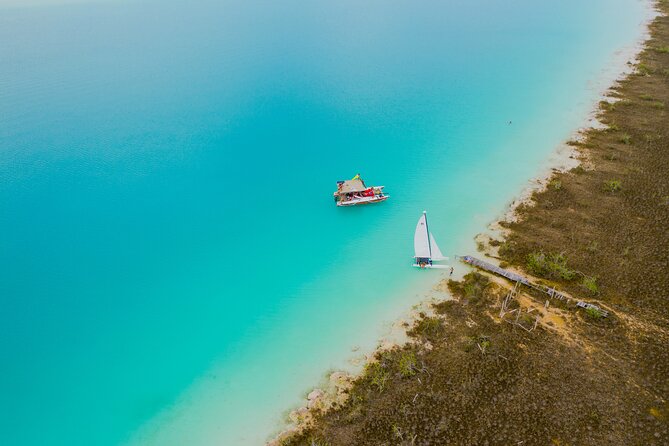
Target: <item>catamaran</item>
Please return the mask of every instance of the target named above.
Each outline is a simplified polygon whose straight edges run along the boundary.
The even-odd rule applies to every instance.
[[[367,204],[385,201],[390,196],[383,192],[384,186],[375,186],[367,187],[358,173],[353,179],[344,181],[337,181],[337,190],[334,194],[334,198],[337,206],[352,206],[362,204]]]
[[[418,221],[415,232],[414,238],[415,260],[414,267],[425,268],[441,268],[443,269],[450,268],[446,265],[439,265],[432,263],[438,261],[449,260],[441,252],[433,235],[429,232],[426,211],[423,211],[423,214]]]

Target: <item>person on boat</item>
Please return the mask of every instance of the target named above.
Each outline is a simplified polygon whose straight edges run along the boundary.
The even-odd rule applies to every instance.
[[[363,187],[367,187],[366,186],[363,179],[361,177],[359,173],[357,173],[353,178],[352,180],[358,180],[362,183]]]

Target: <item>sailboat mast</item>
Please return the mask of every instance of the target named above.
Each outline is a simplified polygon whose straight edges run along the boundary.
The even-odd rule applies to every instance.
[[[423,212],[425,219],[425,229],[427,234],[428,248],[430,256],[431,259],[432,257],[432,246],[430,238],[430,234],[428,226],[426,211],[423,211]]]

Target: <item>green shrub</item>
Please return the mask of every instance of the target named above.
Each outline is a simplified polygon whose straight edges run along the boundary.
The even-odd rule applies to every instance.
[[[473,285],[475,284],[467,283],[463,286],[465,297],[475,297],[477,293],[477,288]]]
[[[325,440],[321,438],[314,438],[313,436],[309,438],[309,446],[330,446],[330,443]]]
[[[401,428],[396,424],[393,424],[392,427],[393,435],[398,438],[400,439],[404,439],[403,438],[404,433],[403,433]]]
[[[605,190],[612,193],[618,192],[618,191],[622,190],[622,184],[620,180],[610,180],[605,182]]]
[[[371,385],[377,388],[380,394],[384,390],[387,382],[390,377],[389,373],[383,365],[379,362],[372,363],[368,363],[365,368],[365,375],[369,377]]]
[[[586,315],[589,319],[594,320],[600,320],[602,317],[602,313],[596,308],[590,307],[585,310]]]
[[[422,336],[428,337],[433,336],[439,333],[442,327],[442,322],[439,318],[433,317],[422,317],[416,324],[412,331],[413,333],[418,334]]]
[[[650,104],[651,106],[652,107],[658,109],[664,109],[665,107],[665,106],[664,102],[658,101],[654,101]]]
[[[398,363],[398,368],[401,376],[407,378],[415,375],[416,373],[417,360],[414,352],[410,351],[405,351],[401,353]]]
[[[476,300],[479,298],[483,297],[484,291],[489,285],[489,278],[477,272],[473,272],[464,276],[464,280],[462,286],[462,291],[465,298],[472,300]]]
[[[622,134],[620,138],[620,142],[621,142],[628,145],[631,144],[631,135],[630,135],[626,133]]]
[[[613,110],[615,109],[615,105],[614,104],[607,101],[601,101],[600,100],[599,105],[602,110]]]
[[[562,183],[561,181],[557,179],[554,179],[549,182],[549,187],[553,188],[555,190],[560,190],[562,187]]]
[[[660,53],[669,53],[669,46],[665,45],[666,46],[655,47],[655,51],[659,52]]]
[[[510,242],[504,241],[506,242],[501,243],[498,250],[500,256],[509,256],[513,254],[514,252],[514,244]]]
[[[585,169],[582,165],[578,165],[571,170],[572,173],[577,174],[581,174],[585,173]]]
[[[591,411],[589,415],[589,418],[593,426],[598,427],[600,426],[602,420],[600,419],[602,418],[597,410],[596,409],[592,411]]]
[[[651,95],[647,94],[643,94],[639,96],[641,100],[649,101],[653,99],[653,97]]]
[[[587,276],[583,278],[582,285],[584,288],[592,294],[595,295],[599,294],[599,288],[597,284],[597,281],[595,277],[589,277]]]
[[[475,350],[473,349],[477,349],[477,339],[478,338],[469,336],[465,338],[462,342],[462,348],[465,352],[469,352]]]
[[[648,65],[644,63],[640,63],[637,67],[637,73],[640,75],[646,76],[651,74],[652,73],[652,69]]]
[[[528,255],[527,260],[527,269],[536,276],[556,279],[571,280],[573,279],[576,273],[567,267],[567,259],[562,253],[551,253],[535,252]]]

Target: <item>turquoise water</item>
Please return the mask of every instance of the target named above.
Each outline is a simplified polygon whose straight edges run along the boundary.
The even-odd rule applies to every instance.
[[[471,249],[471,239],[539,169],[556,145],[584,120],[617,52],[638,39],[647,6],[638,0],[563,1],[559,2],[468,0],[446,2],[264,1],[125,1],[0,7],[0,431],[1,445],[258,445],[279,427],[286,412],[331,369],[346,367],[356,344],[368,351],[394,318],[417,301],[441,275],[410,269],[413,229],[422,209],[428,209],[431,228],[447,256]],[[392,198],[381,205],[337,210],[331,196],[337,182],[358,172],[371,184],[385,184]]]

